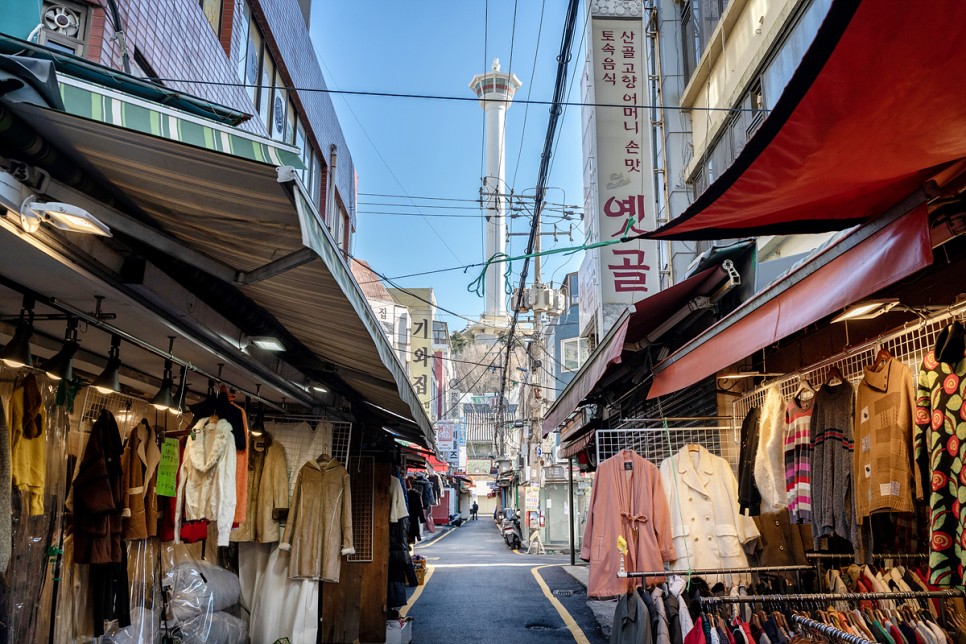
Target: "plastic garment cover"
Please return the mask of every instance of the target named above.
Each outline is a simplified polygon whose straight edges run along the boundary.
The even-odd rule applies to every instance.
[[[204,562],[185,562],[179,564],[165,574],[163,585],[171,588],[169,604],[171,616],[177,623],[191,621],[198,616],[211,614],[231,607],[239,603],[241,590],[238,577],[229,571]]]
[[[62,559],[60,555],[63,545],[63,509],[66,487],[66,465],[68,416],[64,408],[54,404],[54,389],[46,383],[46,378],[39,374],[37,379],[47,414],[42,436],[31,440],[45,440],[44,452],[47,458],[40,469],[44,474],[42,506],[45,512],[31,516],[30,505],[37,506],[36,500],[27,497],[31,494],[14,488],[11,498],[11,530],[1,537],[11,541],[10,559],[0,592],[0,642],[18,642],[47,641],[51,626],[51,614],[58,588]],[[0,392],[0,399],[5,407],[10,403],[11,386],[7,384]],[[11,378],[12,370],[0,368],[5,378]],[[2,458],[11,458],[8,451]],[[12,421],[8,412],[7,421]]]

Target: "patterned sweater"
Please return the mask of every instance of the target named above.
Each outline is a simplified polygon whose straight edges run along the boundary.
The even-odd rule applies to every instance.
[[[793,398],[787,404],[785,416],[784,447],[784,460],[787,501],[791,523],[811,523],[812,512],[811,489],[811,472],[812,446],[810,427],[814,399],[800,402]]]

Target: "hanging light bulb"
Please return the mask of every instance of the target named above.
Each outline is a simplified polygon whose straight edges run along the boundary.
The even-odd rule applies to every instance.
[[[174,384],[172,370],[172,360],[165,360],[163,376],[159,390],[151,403],[154,408],[161,411],[172,408],[175,403],[172,393],[172,388]]]
[[[111,346],[106,366],[104,370],[92,384],[98,392],[105,395],[120,392],[119,371],[121,364],[119,357],[119,353],[121,338],[117,335],[112,335]]]
[[[77,332],[78,322],[77,318],[68,318],[68,324],[65,336],[65,341],[59,352],[43,363],[43,368],[50,379],[57,381],[64,379],[69,381],[73,378],[72,363],[73,358],[79,348],[79,344],[77,340]]]
[[[29,341],[32,335],[34,314],[33,310],[34,298],[25,294],[16,330],[10,342],[0,350],[0,359],[7,366],[12,368],[29,367],[33,365],[32,355]]]

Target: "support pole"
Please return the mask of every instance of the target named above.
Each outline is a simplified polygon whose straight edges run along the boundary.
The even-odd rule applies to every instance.
[[[568,457],[568,472],[570,513],[569,522],[570,558],[571,566],[576,566],[576,561],[575,532],[576,509],[574,493],[573,468],[573,459]]]

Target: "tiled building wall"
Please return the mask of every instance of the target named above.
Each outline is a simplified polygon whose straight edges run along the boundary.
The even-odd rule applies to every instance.
[[[261,0],[259,4],[264,15],[263,27],[268,26],[265,31],[275,34],[275,42],[290,78],[294,87],[325,88],[326,84],[309,35],[298,0]],[[329,94],[321,92],[305,92],[297,94],[304,110],[308,115],[318,143],[317,149],[321,157],[328,161],[331,144],[337,145],[336,183],[339,196],[349,212],[355,213],[354,172],[353,163]],[[315,15],[315,20],[325,19],[322,12]]]
[[[231,84],[238,82],[234,67],[226,55],[217,35],[205,17],[197,0],[120,0],[118,4],[129,54],[132,58],[136,47],[159,76],[165,79]],[[166,81],[165,86],[251,114],[254,108],[244,88],[224,85]],[[110,20],[104,20],[104,10],[95,7],[93,21],[103,24],[103,38],[99,47],[95,44],[89,50],[89,57],[99,56],[93,61],[117,69],[122,69],[120,47],[114,36],[114,30]],[[265,128],[254,118],[240,127],[265,136]],[[92,33],[92,40],[97,38],[96,26]],[[290,0],[270,0],[284,2]]]
[[[176,80],[163,82],[165,86],[252,114],[256,111],[244,88],[232,85],[239,83],[236,71],[239,53],[248,35],[232,27],[240,21],[243,4],[241,0],[224,0],[220,37],[208,22],[197,0],[118,0],[132,67],[135,48],[140,52],[160,78]],[[293,87],[326,88],[325,81],[297,0],[249,0],[255,18],[269,42],[275,61],[284,68],[286,84]],[[336,184],[340,199],[350,213],[355,213],[354,166],[329,94],[319,92],[296,92],[297,108],[311,133],[310,137],[323,164],[323,178],[332,143],[337,146],[338,156]],[[86,56],[95,62],[122,70],[120,51],[111,22],[100,7],[93,7],[91,36]],[[266,136],[265,127],[257,117],[240,126],[251,132]],[[203,84],[178,81],[207,81]]]

